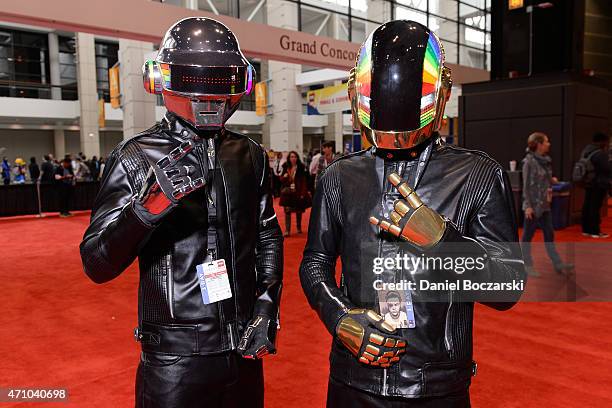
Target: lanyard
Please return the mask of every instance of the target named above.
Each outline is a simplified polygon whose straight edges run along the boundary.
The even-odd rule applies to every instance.
[[[216,227],[217,219],[216,196],[216,191],[214,187],[214,174],[216,167],[216,158],[214,138],[207,138],[207,158],[208,172],[209,176],[207,182],[208,187],[206,197],[208,216],[207,245],[207,258],[210,257],[210,261],[216,260],[217,256],[217,240]]]

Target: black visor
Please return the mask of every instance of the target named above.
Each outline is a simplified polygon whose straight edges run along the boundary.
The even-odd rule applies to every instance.
[[[204,67],[177,65],[169,65],[170,75],[170,81],[165,83],[165,88],[176,92],[194,94],[219,95],[228,95],[244,93],[248,87],[247,67],[231,67],[227,66],[213,67]]]

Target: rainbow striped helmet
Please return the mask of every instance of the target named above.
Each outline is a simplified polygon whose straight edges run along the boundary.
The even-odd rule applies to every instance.
[[[384,24],[373,31],[361,47],[354,70],[351,74],[349,85],[354,121],[358,122],[363,136],[374,146],[387,149],[407,149],[415,146],[430,138],[433,133],[439,129],[452,84],[450,70],[444,64],[444,50],[438,37],[426,27],[414,21],[396,20]]]

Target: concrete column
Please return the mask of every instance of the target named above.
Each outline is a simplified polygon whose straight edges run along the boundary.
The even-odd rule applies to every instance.
[[[62,160],[66,153],[66,143],[64,129],[54,129],[54,153],[56,159]]]
[[[76,37],[77,51],[77,77],[78,93],[80,105],[80,146],[81,150],[87,157],[100,156],[100,146],[98,120],[98,97],[96,79],[95,50],[94,37],[92,34],[82,33],[77,33]]]
[[[193,10],[198,10],[198,0],[183,0],[182,3],[185,8]]]
[[[392,3],[387,1],[379,0],[367,0],[368,7],[367,10],[367,19],[378,22],[375,23],[366,22],[366,26],[365,37],[367,38],[371,32],[383,23],[391,20],[392,16]]]
[[[58,37],[56,33],[50,32],[48,35],[49,57],[50,75],[50,83],[53,85],[61,85],[60,73],[59,48]],[[51,88],[51,98],[55,100],[61,100],[61,88]]]
[[[263,140],[270,140],[270,147],[275,150],[287,151],[294,150],[301,155],[303,151],[302,110],[302,99],[301,94],[295,83],[295,75],[301,72],[301,65],[275,61],[268,61],[268,72],[272,81],[268,84],[271,108],[271,114],[266,119],[269,123],[269,127],[264,128],[264,132],[269,132],[269,136],[264,133]],[[269,25],[297,31],[298,22],[297,17],[297,4],[280,0],[268,0],[266,5],[267,11],[267,21]]]
[[[153,44],[139,41],[120,39],[119,44],[120,79],[121,99],[121,104],[123,112],[123,129],[124,139],[128,139],[154,125],[156,121],[155,114],[156,96],[146,92],[143,86],[142,71],[142,67],[145,61],[153,51]]]
[[[262,127],[262,144],[266,149],[270,149],[271,144],[270,135],[270,119],[269,112],[267,112]],[[260,66],[260,72],[257,73],[257,77],[259,81],[263,81],[267,80],[270,76],[268,70],[268,63],[264,61],[261,61]],[[268,99],[267,103],[269,104],[270,102]]]

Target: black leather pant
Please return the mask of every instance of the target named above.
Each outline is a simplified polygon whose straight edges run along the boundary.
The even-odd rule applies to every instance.
[[[469,392],[466,390],[465,392],[442,397],[429,398],[409,399],[393,397],[385,397],[372,394],[350,387],[335,380],[330,377],[328,387],[327,404],[327,408],[344,408],[348,407],[353,408],[470,408],[470,403]]]
[[[247,360],[234,353],[228,353],[212,356],[175,356],[161,355],[143,352],[136,376],[136,408],[143,408],[252,408],[260,408],[264,406],[263,366],[261,360]]]

